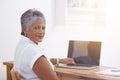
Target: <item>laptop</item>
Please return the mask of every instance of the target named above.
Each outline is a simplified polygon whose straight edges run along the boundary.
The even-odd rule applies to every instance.
[[[70,68],[81,69],[93,69],[98,67],[100,63],[100,59],[101,47],[101,42],[99,41],[89,41],[75,40],[71,40],[69,41],[68,50],[68,58],[73,58],[75,62],[75,64],[59,64],[58,67]]]

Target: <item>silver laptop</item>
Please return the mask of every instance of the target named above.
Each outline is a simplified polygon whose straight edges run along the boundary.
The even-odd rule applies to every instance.
[[[75,64],[59,64],[58,67],[72,68],[79,69],[93,69],[99,66],[100,62],[101,45],[101,42],[99,41],[85,41],[75,40],[71,40],[69,41],[68,52],[68,56],[69,58],[73,58],[75,62]]]

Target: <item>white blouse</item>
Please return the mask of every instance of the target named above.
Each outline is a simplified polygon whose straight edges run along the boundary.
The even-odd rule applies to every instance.
[[[41,48],[39,47],[41,46],[39,46],[29,39],[29,38],[22,36],[22,37],[17,46],[15,51],[14,58],[14,69],[19,72],[20,76],[21,76],[22,80],[40,80],[37,76],[33,71],[32,69],[35,62],[41,55],[44,55],[45,56]],[[48,60],[52,67],[53,69],[53,66],[49,59]]]

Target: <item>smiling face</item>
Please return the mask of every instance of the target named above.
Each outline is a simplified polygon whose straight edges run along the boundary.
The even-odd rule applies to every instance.
[[[40,20],[36,20],[35,22],[31,24],[28,28],[24,28],[23,30],[26,36],[27,37],[37,44],[42,41],[45,34],[45,23],[44,22]]]

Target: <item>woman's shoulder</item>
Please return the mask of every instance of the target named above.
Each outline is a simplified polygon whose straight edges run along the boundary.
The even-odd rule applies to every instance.
[[[29,53],[33,52],[37,52],[38,48],[35,46],[30,44],[26,46],[23,51],[27,52],[31,52]]]

